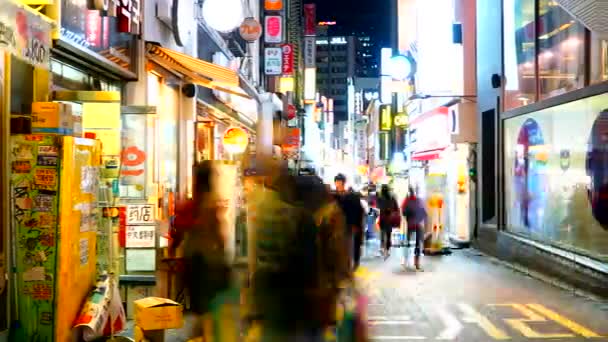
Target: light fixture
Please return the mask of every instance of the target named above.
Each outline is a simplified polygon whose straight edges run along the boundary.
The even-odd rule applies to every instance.
[[[410,76],[412,69],[411,63],[404,55],[398,55],[391,58],[389,64],[389,72],[393,79],[404,80]]]
[[[241,25],[244,19],[243,11],[244,11],[242,0],[205,0],[202,7],[202,15],[207,24],[216,31],[227,33],[232,31]]]

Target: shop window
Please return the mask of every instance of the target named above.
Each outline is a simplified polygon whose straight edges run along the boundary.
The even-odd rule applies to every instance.
[[[598,35],[592,32],[591,37],[590,79],[591,83],[596,83],[603,82],[608,80],[608,40],[604,39]]]
[[[535,0],[505,0],[503,3],[504,25],[504,68],[506,81],[504,91],[504,106],[506,110],[529,104],[536,101],[535,42]]]
[[[504,126],[504,183],[505,201],[504,205],[506,228],[511,232],[608,263],[608,149],[603,138],[608,134],[606,130],[608,94],[602,94],[506,120]]]
[[[554,1],[550,0],[539,0],[538,45],[539,85],[541,99],[550,97],[583,87],[585,80],[585,27],[579,23]]]

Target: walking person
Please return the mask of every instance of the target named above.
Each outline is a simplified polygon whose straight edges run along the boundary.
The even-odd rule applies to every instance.
[[[390,256],[392,228],[401,226],[400,225],[401,214],[399,212],[399,207],[395,198],[389,188],[387,184],[382,185],[380,193],[377,200],[377,206],[380,213],[379,221],[381,234],[382,252],[385,260]]]
[[[408,195],[402,205],[402,211],[407,223],[407,241],[405,253],[409,254],[410,242],[412,235],[415,235],[414,261],[414,265],[417,270],[421,271],[420,259],[424,241],[424,224],[423,224],[427,217],[427,213],[425,208],[424,201],[416,195],[416,192],[413,187],[409,187]],[[406,260],[402,263],[405,265]]]
[[[351,251],[350,255],[352,256],[353,269],[357,269],[360,263],[362,245],[364,232],[363,225],[365,212],[361,202],[359,194],[346,190],[346,176],[342,174],[337,174],[334,179],[336,190],[334,197],[343,212],[346,220],[347,230],[347,240],[352,242],[347,248]]]

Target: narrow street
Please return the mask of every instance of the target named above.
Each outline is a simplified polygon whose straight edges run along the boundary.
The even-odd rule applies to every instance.
[[[399,259],[403,249],[395,249],[387,262],[379,258],[368,259],[358,274],[366,286],[370,297],[368,316],[372,341],[477,341],[481,342],[496,340],[525,341],[541,339],[556,341],[578,341],[589,340],[608,341],[608,302],[601,303],[578,296],[554,286],[512,270],[473,250],[459,250],[448,256],[424,257],[424,272],[416,272],[402,268]]]

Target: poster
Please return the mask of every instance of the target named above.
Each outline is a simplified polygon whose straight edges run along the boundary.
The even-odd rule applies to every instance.
[[[608,94],[603,94],[505,120],[504,128],[505,206],[507,230],[544,243],[571,250],[608,263],[608,203],[606,194],[608,187],[608,151],[606,143],[608,115],[606,109]]]
[[[126,248],[155,248],[155,235],[156,226],[152,225],[153,226],[127,226],[126,235]]]

